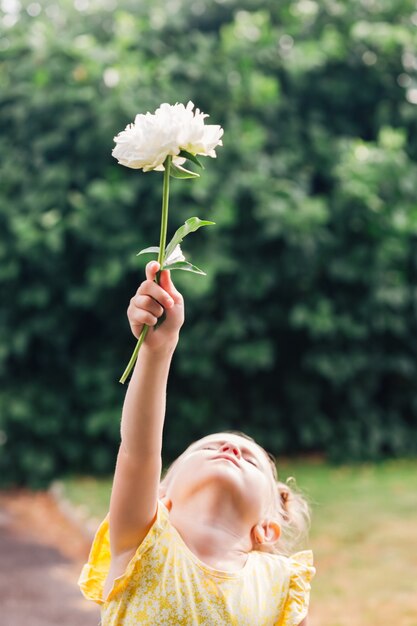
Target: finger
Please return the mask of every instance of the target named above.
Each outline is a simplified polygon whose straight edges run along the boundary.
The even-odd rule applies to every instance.
[[[161,306],[168,309],[172,307],[174,303],[173,299],[168,292],[156,283],[150,280],[145,280],[147,281],[143,281],[138,290],[136,295],[145,295],[150,297],[157,301]]]
[[[146,266],[145,271],[147,280],[154,281],[157,273],[158,272],[160,268],[160,264],[156,261],[150,261]]]
[[[181,294],[178,291],[172,281],[171,274],[170,270],[162,270],[160,277],[160,286],[172,297],[173,301],[177,304],[181,304],[183,299]]]
[[[138,295],[131,299],[131,304],[135,307],[140,310],[144,310],[150,313],[156,317],[160,317],[163,313],[164,309],[156,300],[151,297],[147,295]]]
[[[140,326],[145,324],[148,326],[155,326],[159,318],[148,311],[138,308],[131,304],[128,309],[128,314],[129,322],[132,327]]]

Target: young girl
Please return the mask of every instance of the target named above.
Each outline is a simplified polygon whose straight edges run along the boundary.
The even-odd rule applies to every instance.
[[[190,445],[173,464],[161,482],[161,454],[167,380],[170,364],[184,319],[183,298],[175,288],[167,271],[161,272],[159,286],[154,280],[159,268],[158,262],[150,262],[146,269],[146,278],[130,302],[128,317],[133,334],[138,338],[144,324],[154,326],[164,310],[167,318],[156,330],[150,329],[143,344],[125,397],[121,426],[121,443],[116,466],[109,515],[97,531],[87,564],[83,568],[79,583],[83,594],[101,605],[103,626],[173,626],[182,625],[227,626],[305,626],[309,600],[310,581],[315,572],[310,550],[287,556],[292,538],[305,530],[308,520],[308,507],[301,497],[277,480],[275,465],[266,452],[251,439],[241,434],[228,432],[210,435]]]

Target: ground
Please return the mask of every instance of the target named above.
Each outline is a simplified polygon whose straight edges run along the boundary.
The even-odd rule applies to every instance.
[[[0,587],[1,626],[97,626],[99,622],[99,612],[97,606],[83,599],[77,586],[77,579],[82,565],[88,554],[90,540],[75,523],[70,522],[62,513],[51,494],[42,492],[14,491],[0,494],[0,552],[1,556]]]

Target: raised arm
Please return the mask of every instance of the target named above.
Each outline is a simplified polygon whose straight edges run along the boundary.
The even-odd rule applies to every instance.
[[[179,331],[184,319],[183,299],[172,283],[169,272],[165,271],[161,273],[160,286],[153,282],[159,267],[158,262],[150,262],[146,269],[146,278],[131,301],[128,310],[128,318],[133,333],[138,339],[144,324],[153,327],[165,309],[166,319],[157,329],[150,328],[140,351],[126,394],[122,412],[121,433],[121,442],[117,460],[110,505],[110,535],[112,559],[136,549],[146,535],[155,518],[161,469],[161,458],[162,436],[165,413],[166,388],[171,359],[178,341]]]

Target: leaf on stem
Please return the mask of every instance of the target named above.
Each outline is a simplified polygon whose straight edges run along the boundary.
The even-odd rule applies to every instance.
[[[186,261],[180,261],[170,264],[166,265],[161,269],[172,270],[182,270],[191,272],[202,275],[206,275],[206,273],[194,265]]]
[[[138,256],[142,254],[149,254],[147,253],[159,254],[159,246],[153,246],[140,250],[142,251],[138,252],[136,256]]]
[[[179,154],[179,156],[191,161],[202,169],[204,169],[204,167],[197,157],[191,153],[185,150],[181,150]]]
[[[174,178],[181,179],[188,179],[200,177],[200,175],[184,168],[182,166],[171,163],[170,170],[170,176]]]
[[[214,225],[215,223],[211,221],[200,220],[198,217],[193,217],[186,220],[184,224],[177,230],[171,240],[168,244],[165,250],[165,257],[167,260],[176,247],[190,232],[194,232],[203,226]]]

